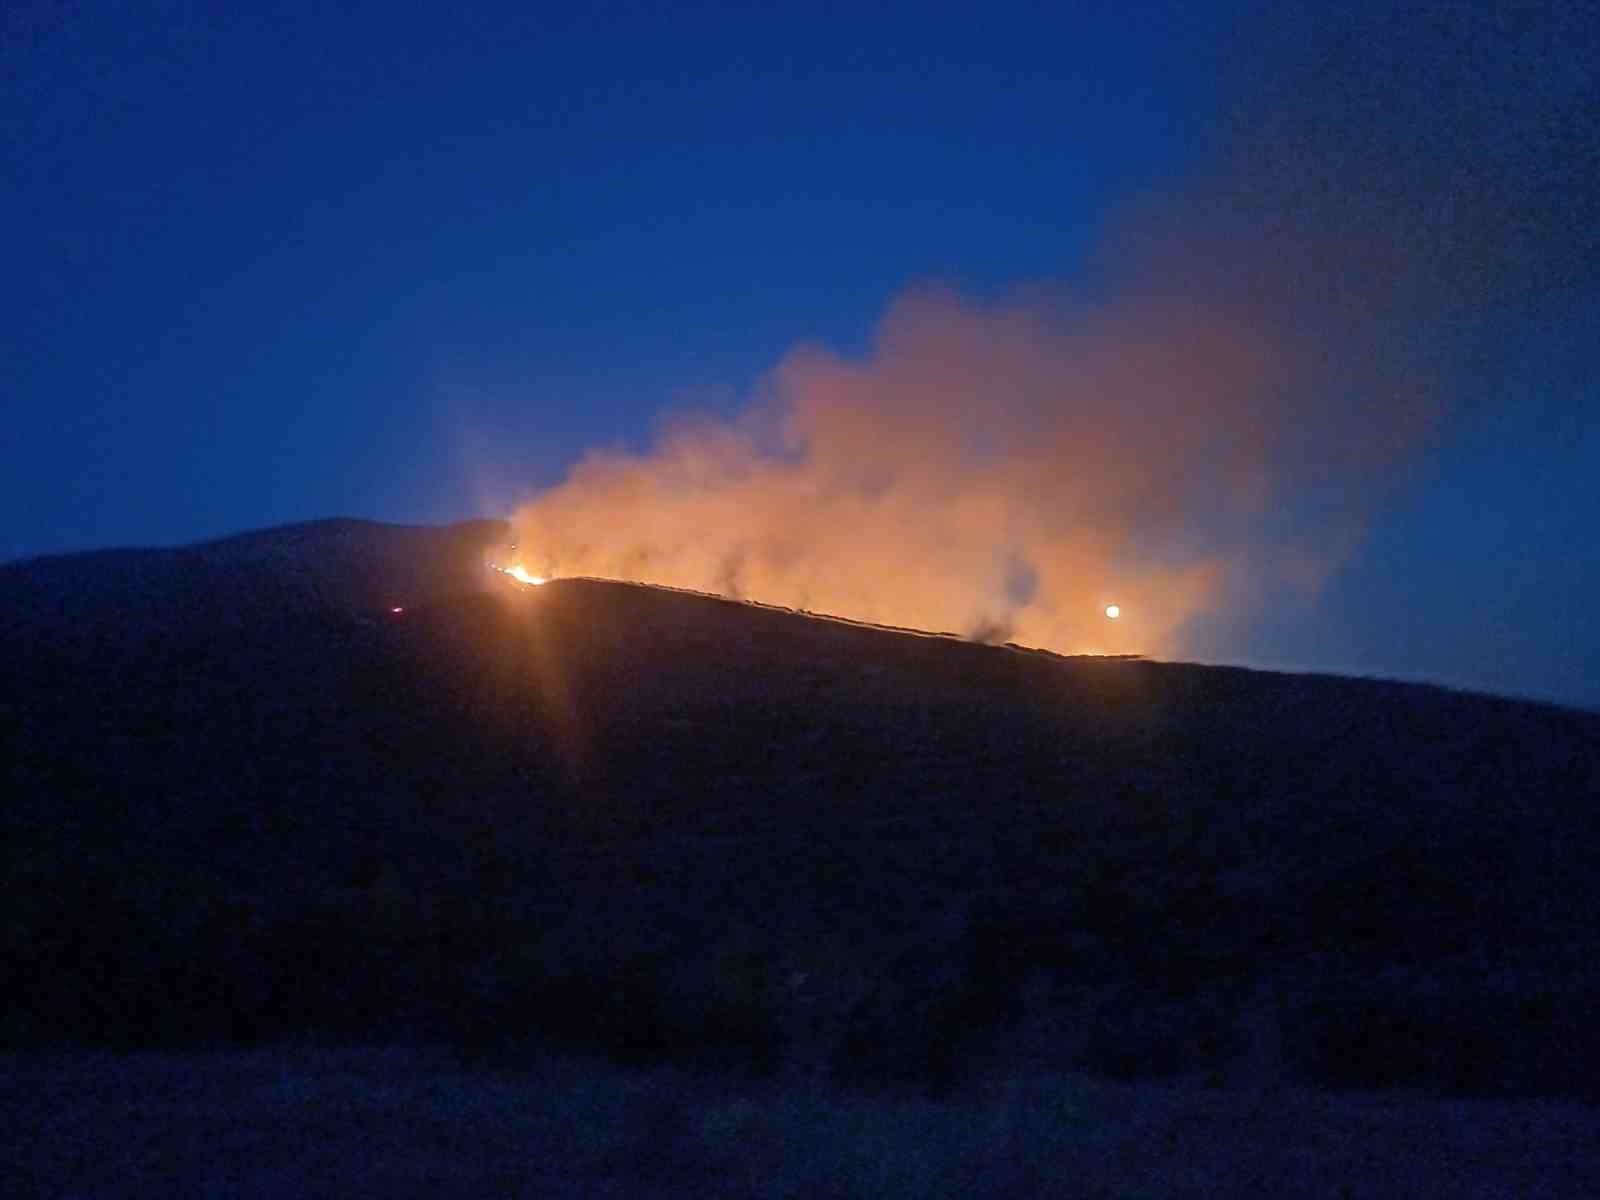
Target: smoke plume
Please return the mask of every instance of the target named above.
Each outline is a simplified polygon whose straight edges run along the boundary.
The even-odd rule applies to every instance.
[[[514,516],[530,570],[665,583],[870,620],[1077,651],[1180,653],[1188,621],[1222,606],[1249,606],[1268,588],[1309,593],[1348,557],[1444,414],[1460,331],[1474,312],[1561,288],[1563,266],[1593,243],[1593,198],[1565,167],[1562,119],[1579,119],[1587,100],[1558,81],[1530,99],[1520,73],[1558,51],[1561,31],[1441,17],[1425,31],[1384,7],[1334,28],[1311,21],[1246,90],[1202,171],[1109,227],[1090,287],[1040,286],[984,303],[934,285],[910,289],[887,308],[868,354],[852,359],[815,346],[792,350],[734,419],[684,416],[665,424],[648,454],[596,451]]]

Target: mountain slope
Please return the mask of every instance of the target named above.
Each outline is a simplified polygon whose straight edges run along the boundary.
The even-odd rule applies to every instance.
[[[1600,1042],[1583,1024],[1600,995],[1594,964],[1600,916],[1600,717],[1417,685],[1052,655],[896,633],[682,593],[581,579],[528,589],[480,568],[485,529],[414,541],[392,577],[420,581],[395,615],[387,578],[323,604],[315,587],[257,588],[222,622],[195,582],[238,577],[235,544],[196,548],[135,604],[108,580],[83,620],[127,623],[117,639],[7,631],[0,699],[7,960],[19,965],[0,1024],[7,1039],[157,1044],[295,1037],[445,1037],[500,1058],[514,1045],[573,1040],[625,1056],[692,1055],[743,1066],[821,1054],[846,1081],[944,1083],[1016,1054],[1114,1074],[1294,1072],[1317,1082],[1593,1094]],[[330,558],[309,552],[306,577],[344,579],[396,535],[379,528],[340,533]],[[44,609],[55,577],[22,563],[7,582]]]
[[[510,528],[502,522],[483,520],[442,527],[410,527],[347,519],[331,519],[237,535],[198,545],[167,549],[127,549],[47,556],[0,565],[0,607],[11,635],[73,641],[95,638],[114,642],[173,630],[186,636],[204,628],[236,628],[248,623],[275,620],[290,612],[357,613],[481,586],[485,549],[505,542]]]

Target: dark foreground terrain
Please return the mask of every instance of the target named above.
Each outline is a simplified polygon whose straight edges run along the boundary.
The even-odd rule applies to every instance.
[[[162,1196],[373,1198],[377,1200],[479,1200],[484,1197],[612,1197],[639,1200],[932,1197],[1079,1198],[1183,1200],[1271,1196],[1324,1200],[1592,1198],[1600,1164],[1593,1106],[1557,1100],[1437,1098],[1405,1093],[1341,1093],[1287,1087],[1271,1091],[1207,1090],[1183,1083],[1106,1081],[1077,1074],[1013,1071],[959,1097],[863,1092],[812,1079],[743,1080],[669,1065],[630,1069],[550,1056],[513,1075],[464,1069],[449,1053],[427,1048],[349,1049],[275,1048],[202,1053],[60,1054],[18,1059],[0,1055],[0,1119],[17,1146],[3,1159],[8,1196],[118,1200]]]
[[[293,1045],[446,1046],[463,1067],[526,1076],[552,1051],[608,1058],[626,1070],[708,1072],[754,1090],[796,1073],[886,1104],[939,1103],[1043,1072],[1180,1083],[1217,1098],[1264,1087],[1411,1090],[1442,1097],[1600,1099],[1600,716],[1422,686],[1124,660],[1087,660],[887,631],[680,593],[577,579],[529,589],[482,568],[504,530],[490,523],[433,531],[333,521],[176,551],[77,556],[0,566],[0,964],[0,1045],[14,1049],[6,1079],[80,1059],[26,1057],[45,1048],[168,1052]],[[262,1058],[115,1059],[158,1076],[191,1062],[206,1080]]]

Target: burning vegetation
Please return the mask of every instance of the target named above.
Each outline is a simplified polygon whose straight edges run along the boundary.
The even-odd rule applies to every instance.
[[[531,574],[523,565],[518,564],[507,567],[501,567],[497,566],[493,568],[510,577],[524,584],[534,586],[543,585],[548,581],[546,577]]]

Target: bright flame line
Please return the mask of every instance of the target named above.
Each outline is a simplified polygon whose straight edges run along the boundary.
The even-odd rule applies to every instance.
[[[493,569],[509,576],[524,584],[536,586],[544,584],[548,581],[546,577],[533,575],[523,566],[519,564],[509,567],[504,567],[490,562],[489,566]]]

